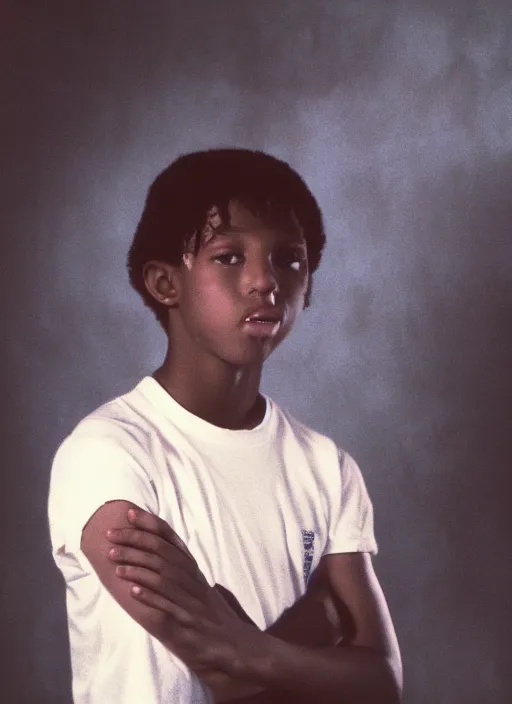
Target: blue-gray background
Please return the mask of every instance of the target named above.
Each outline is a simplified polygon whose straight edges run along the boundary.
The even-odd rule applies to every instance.
[[[130,388],[162,361],[166,339],[126,281],[125,255],[151,179],[181,152],[222,144],[266,149],[294,165],[315,191],[325,215],[329,246],[316,277],[313,305],[268,364],[263,389],[308,424],[332,436],[359,460],[374,502],[380,553],[375,562],[393,613],[403,652],[408,704],[504,704],[512,701],[510,630],[511,567],[509,557],[510,520],[512,301],[512,42],[510,2],[260,0],[170,2],[136,0],[2,2],[0,47],[2,306],[3,408],[1,428],[4,475],[1,585],[2,687],[7,704],[63,704],[71,701],[63,584],[51,560],[46,518],[49,469],[57,445],[87,411]]]

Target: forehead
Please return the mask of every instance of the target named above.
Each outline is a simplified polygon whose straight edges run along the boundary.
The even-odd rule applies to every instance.
[[[263,220],[263,218],[255,214],[241,203],[238,201],[231,201],[228,206],[230,221],[228,225],[228,229],[252,232],[269,228]]]
[[[302,229],[295,214],[291,211],[282,211],[269,209],[266,213],[261,215],[247,207],[239,201],[233,200],[228,203],[228,211],[229,219],[223,220],[218,208],[214,207],[209,211],[203,233],[205,244],[222,236],[251,235],[273,235],[283,241],[304,242],[304,237]]]

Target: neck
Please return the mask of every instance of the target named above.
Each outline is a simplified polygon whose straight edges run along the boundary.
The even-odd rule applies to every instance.
[[[193,414],[216,426],[233,430],[254,428],[262,421],[265,408],[264,399],[259,393],[262,368],[261,364],[239,367],[234,367],[215,359],[202,360],[194,359],[176,359],[168,350],[163,365],[155,371],[152,376],[180,405]]]

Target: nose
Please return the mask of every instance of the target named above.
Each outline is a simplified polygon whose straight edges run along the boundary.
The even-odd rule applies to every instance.
[[[276,294],[279,290],[279,286],[275,269],[269,258],[262,258],[247,264],[245,271],[245,288],[249,293],[256,292],[262,296],[267,296],[270,294]]]

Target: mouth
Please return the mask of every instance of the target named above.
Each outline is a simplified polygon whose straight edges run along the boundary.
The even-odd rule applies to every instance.
[[[263,310],[246,317],[244,324],[244,329],[252,335],[259,337],[274,337],[278,332],[282,324],[282,315],[279,311],[273,310]]]
[[[281,308],[271,307],[263,307],[248,314],[244,321],[243,326],[244,330],[254,336],[261,337],[274,337],[278,332],[283,322],[284,316],[284,312]]]
[[[280,319],[274,320],[270,320],[246,319],[242,328],[251,335],[257,337],[275,337],[281,327],[282,322]]]

